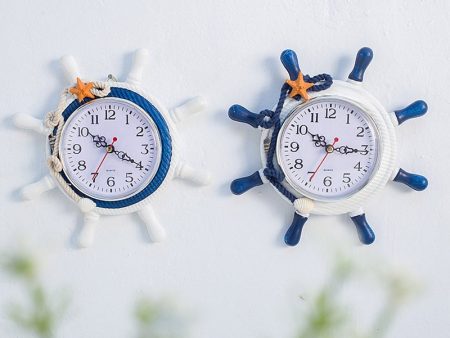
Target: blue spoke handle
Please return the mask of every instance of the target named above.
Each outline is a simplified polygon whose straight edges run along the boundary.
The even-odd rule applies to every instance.
[[[362,82],[363,80],[364,74],[367,68],[372,60],[373,56],[373,51],[369,48],[367,47],[363,47],[358,51],[353,69],[349,75],[348,78],[355,81]]]
[[[230,186],[230,190],[231,190],[233,194],[238,195],[242,194],[254,187],[261,185],[264,183],[261,178],[259,173],[258,171],[249,176],[240,178],[233,181]]]
[[[352,220],[356,227],[360,241],[362,243],[367,245],[373,243],[375,239],[375,235],[373,231],[368,223],[366,219],[365,214],[355,216],[351,217]]]
[[[423,100],[419,100],[414,102],[408,106],[400,110],[395,111],[395,114],[399,125],[406,121],[410,119],[415,118],[422,116],[427,112],[428,108],[427,104]]]
[[[229,117],[233,120],[239,122],[248,124],[255,128],[257,128],[259,125],[261,118],[259,114],[256,114],[251,112],[245,108],[237,104],[230,107],[228,113]]]
[[[294,216],[292,223],[286,233],[284,237],[284,240],[286,244],[290,246],[294,246],[298,244],[300,240],[302,230],[304,225],[308,219],[308,218],[298,214],[299,213],[295,213]]]
[[[426,189],[428,185],[428,181],[424,176],[410,173],[400,168],[395,178],[394,177],[394,181],[402,183],[417,191],[421,191]]]
[[[292,50],[287,49],[289,50],[284,50],[281,54],[280,59],[283,65],[289,74],[290,80],[291,80],[295,81],[297,78],[300,71],[298,60],[296,53]]]

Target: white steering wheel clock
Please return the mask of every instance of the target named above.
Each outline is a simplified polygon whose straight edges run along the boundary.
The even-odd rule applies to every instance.
[[[406,120],[426,114],[427,106],[424,101],[417,101],[404,109],[389,113],[362,85],[364,73],[373,57],[372,49],[365,47],[358,52],[353,70],[346,81],[333,81],[329,75],[323,74],[312,77],[301,73],[295,51],[287,50],[281,54],[281,60],[290,77],[282,87],[279,101],[274,111],[268,110],[255,114],[238,105],[232,106],[229,111],[229,118],[262,129],[261,146],[262,169],[249,176],[233,180],[230,190],[235,194],[241,194],[253,187],[269,182],[283,198],[294,205],[295,212],[293,221],[285,235],[285,243],[292,246],[298,244],[302,229],[310,214],[327,215],[349,214],[356,227],[362,244],[371,244],[376,236],[367,222],[362,206],[368,198],[383,188],[389,180],[403,183],[416,190],[424,190],[429,183],[425,177],[407,172],[397,167],[397,146],[395,128]]]
[[[365,187],[374,173],[378,163],[379,142],[378,129],[373,120],[362,108],[350,101],[337,96],[330,96],[310,100],[308,104],[293,108],[288,118],[284,121],[277,140],[277,158],[288,183],[303,195],[315,200],[333,202],[353,195]],[[316,167],[310,166],[319,160]]]
[[[80,246],[84,247],[93,243],[94,229],[100,215],[114,215],[137,212],[146,225],[150,238],[154,241],[161,241],[165,236],[165,231],[158,221],[151,207],[151,201],[165,186],[170,179],[177,177],[187,179],[199,184],[208,184],[210,174],[201,170],[196,170],[182,160],[179,154],[179,142],[176,127],[178,123],[191,114],[201,111],[205,106],[205,101],[198,96],[185,104],[170,111],[166,109],[154,98],[146,94],[140,87],[143,72],[148,56],[147,50],[141,49],[135,53],[131,70],[125,82],[120,82],[110,75],[107,81],[88,82],[80,79],[78,67],[73,57],[67,55],[61,59],[62,66],[70,86],[63,91],[57,109],[49,113],[44,122],[23,114],[16,115],[15,122],[17,126],[43,134],[47,137],[47,151],[50,173],[39,181],[23,188],[22,194],[25,199],[31,199],[57,186],[76,203],[84,214],[84,226],[79,239]]]
[[[167,160],[170,156],[171,148],[169,139],[162,140],[160,133],[167,133],[167,126],[158,121],[158,116],[151,117],[144,109],[130,101],[117,97],[106,97],[94,100],[77,108],[71,113],[67,111],[68,118],[62,128],[58,152],[62,161],[62,168],[69,182],[80,192],[96,201],[97,206],[114,207],[119,200],[121,206],[134,204],[138,197],[149,185],[152,180],[161,181],[167,173],[168,165],[162,163],[162,152]],[[102,135],[115,135],[108,138]]]

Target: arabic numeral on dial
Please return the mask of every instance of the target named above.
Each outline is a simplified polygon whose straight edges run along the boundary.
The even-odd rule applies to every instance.
[[[73,149],[73,153],[76,154],[80,154],[82,150],[82,148],[80,144],[74,144],[72,148]]]
[[[346,124],[350,124],[350,114],[347,114],[346,117]]]
[[[356,170],[361,171],[362,167],[361,168],[361,163],[359,162],[354,166],[354,170],[355,168]]]
[[[128,183],[129,183],[133,182],[134,178],[133,179],[132,173],[126,173],[126,180],[124,180]]]
[[[305,125],[297,125],[296,128],[296,134],[305,135],[308,133],[308,127]]]
[[[85,160],[81,160],[79,161],[78,162],[78,170],[83,171],[86,169],[86,162]]]
[[[358,132],[356,136],[359,137],[364,137],[364,128],[362,127],[357,127]]]
[[[129,116],[127,113],[126,118],[126,123],[124,124],[129,125]]]
[[[98,124],[98,115],[91,115],[91,124]]]
[[[108,109],[105,109],[105,120],[115,120],[115,110],[111,109],[111,107],[110,105]]]
[[[144,148],[141,152],[141,154],[148,154],[149,152],[149,148],[148,150],[149,145],[147,144],[142,144],[143,149]]]
[[[140,126],[137,126],[136,128],[137,132],[136,136],[139,137],[143,137],[144,128]]]
[[[313,123],[317,123],[318,121],[318,112],[311,112],[311,122]]]
[[[323,182],[324,186],[328,187],[332,185],[332,183],[331,176],[326,176],[323,180]]]
[[[296,159],[294,164],[294,168],[297,169],[302,169],[303,167],[303,160],[301,159]]]
[[[361,150],[358,152],[362,155],[366,155],[370,152],[369,151],[368,149],[369,145],[362,145],[360,146],[364,149],[362,150]]]
[[[299,144],[296,142],[291,142],[290,145],[290,151],[293,152],[297,152],[299,149]]]
[[[342,182],[345,183],[349,183],[351,181],[350,174],[351,173],[345,173],[343,174],[343,178]]]
[[[114,177],[108,177],[106,182],[109,187],[113,187],[115,184],[115,182]]]
[[[326,108],[325,114],[325,118],[334,119],[336,118],[336,109],[334,108]]]
[[[87,137],[89,134],[89,129],[86,127],[78,127],[77,132],[78,130],[78,136],[81,137]]]

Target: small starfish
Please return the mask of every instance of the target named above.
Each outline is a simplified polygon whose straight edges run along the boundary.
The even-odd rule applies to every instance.
[[[313,83],[305,82],[304,79],[303,75],[300,71],[296,80],[287,80],[286,82],[292,89],[289,95],[289,97],[293,97],[297,95],[300,95],[305,101],[309,100],[309,97],[306,91],[314,85]]]
[[[91,82],[87,83],[83,83],[80,78],[77,78],[77,84],[76,86],[69,89],[69,92],[77,96],[78,102],[82,102],[84,98],[88,97],[89,98],[95,98],[95,97],[91,92],[92,87],[93,88],[94,84]]]

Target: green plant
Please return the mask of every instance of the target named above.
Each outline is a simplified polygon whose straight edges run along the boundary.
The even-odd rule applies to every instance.
[[[134,313],[137,324],[137,338],[167,338],[186,337],[185,326],[181,318],[176,315],[177,312],[168,300],[155,300],[148,298],[141,298],[136,304]]]
[[[66,312],[69,303],[67,297],[63,296],[56,297],[52,297],[44,287],[40,280],[38,270],[38,266],[36,261],[31,254],[25,253],[15,253],[2,256],[2,268],[13,278],[20,283],[27,298],[27,304],[11,303],[8,309],[8,314],[11,320],[20,328],[29,333],[41,338],[51,338],[56,337],[57,328],[61,322]]]
[[[361,283],[361,277],[367,277],[368,271],[359,268],[355,261],[338,256],[328,278],[316,293],[309,305],[306,315],[301,320],[302,324],[294,338],[381,338],[385,336],[396,315],[401,307],[414,292],[415,288],[410,278],[398,273],[384,264],[384,268],[375,268],[370,271],[376,282],[375,287],[380,287],[385,294],[384,303],[379,311],[375,314],[373,322],[366,332],[357,332],[351,318],[351,312],[347,304],[339,297],[346,287],[356,278]],[[374,267],[382,265],[374,263]]]
[[[401,307],[414,292],[415,288],[411,280],[385,263],[372,262],[364,264],[373,268],[364,270],[353,260],[336,255],[330,275],[307,304],[308,306],[306,314],[300,317],[301,325],[294,338],[381,338],[385,336],[396,315]],[[36,337],[43,338],[55,338],[57,330],[65,316],[69,303],[67,297],[51,295],[44,287],[40,279],[38,264],[31,254],[23,251],[1,256],[1,266],[12,278],[20,283],[26,297],[26,304],[12,303],[8,309],[8,314],[12,321],[20,328]],[[166,299],[154,299],[143,297],[137,301],[134,311],[137,331],[135,335],[138,338],[167,338],[188,337],[187,330],[184,320],[178,315],[178,311],[171,302]],[[362,286],[361,282],[366,280],[368,272],[376,281],[374,287],[382,289],[385,295],[385,300],[381,308],[375,315],[371,326],[364,332],[356,332],[349,305],[340,295],[356,280]],[[359,288],[354,292],[360,292]]]

